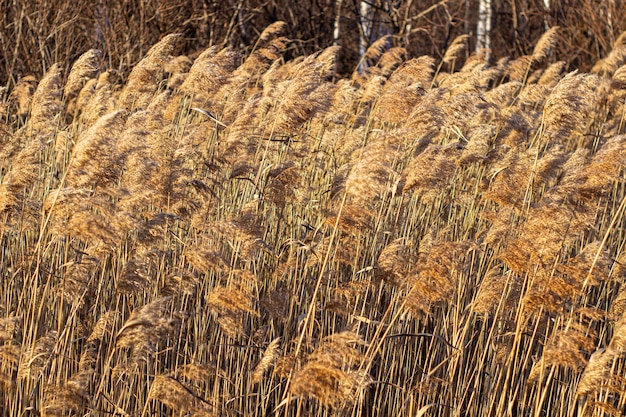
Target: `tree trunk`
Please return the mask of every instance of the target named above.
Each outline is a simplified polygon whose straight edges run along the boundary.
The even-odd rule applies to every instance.
[[[490,31],[491,33],[491,23],[492,13],[491,0],[479,0],[478,20],[477,24],[476,33],[477,36],[476,51],[483,49],[487,49],[486,57],[489,59],[490,54],[489,50],[491,46]]]
[[[359,45],[359,49],[358,51],[360,64],[358,70],[360,74],[363,71],[367,65],[363,58],[371,42],[373,23],[373,11],[371,6],[368,1],[360,1],[359,8],[360,29]]]
[[[340,27],[341,13],[341,9],[343,0],[336,0],[335,3],[336,13],[334,22],[333,33],[333,45],[339,45],[339,42],[341,34]]]

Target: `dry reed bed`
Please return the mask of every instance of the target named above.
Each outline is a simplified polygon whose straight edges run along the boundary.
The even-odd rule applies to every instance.
[[[620,415],[626,404],[624,369],[626,318],[623,259],[625,193],[623,179],[625,159],[626,36],[590,74],[564,71],[564,63],[549,60],[559,32],[548,30],[531,55],[490,65],[477,53],[464,60],[464,37],[454,41],[441,61],[428,57],[408,59],[402,47],[386,49],[384,39],[369,48],[367,71],[348,79],[334,79],[335,47],[287,63],[280,58],[290,40],[280,37],[281,23],[268,27],[249,56],[209,47],[194,60],[172,56],[178,35],[160,40],[122,83],[101,67],[99,51],[87,51],[67,72],[57,64],[38,82],[28,76],[3,97],[0,200],[2,244],[0,263],[0,409],[3,415],[103,415],[144,416],[167,412],[176,415],[409,415],[474,416],[497,415]]]

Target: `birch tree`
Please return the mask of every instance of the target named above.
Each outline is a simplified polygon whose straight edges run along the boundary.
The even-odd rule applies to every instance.
[[[476,32],[477,40],[476,47],[476,51],[483,49],[487,49],[487,60],[489,57],[489,51],[491,47],[491,38],[490,40],[491,31],[492,9],[491,0],[479,0],[478,18]]]
[[[394,32],[391,27],[392,16],[396,14],[399,6],[402,2],[395,0],[381,0],[373,5],[372,0],[361,0],[358,4],[360,34],[359,39],[358,52],[360,64],[358,70],[360,74],[368,64],[363,58],[372,43],[384,37],[387,37],[386,47],[389,47],[391,43],[391,37],[386,35],[392,35]],[[342,0],[335,0],[338,2]]]
[[[359,67],[359,74],[363,71],[366,65],[363,59],[362,59],[371,42],[373,23],[373,10],[371,4],[367,1],[359,1],[359,16],[360,32],[358,53],[361,64]]]
[[[334,22],[333,31],[333,45],[338,45],[339,43],[340,38],[341,34],[340,28],[341,12],[342,4],[343,0],[336,0],[335,3],[335,9],[336,13]]]

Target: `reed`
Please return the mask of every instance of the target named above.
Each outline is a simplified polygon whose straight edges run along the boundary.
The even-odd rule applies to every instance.
[[[551,415],[615,415],[626,403],[623,373],[626,342],[624,268],[624,211],[626,206],[623,65],[616,52],[592,73],[564,72],[566,65],[554,59],[561,47],[561,29],[550,29],[527,57],[490,64],[482,52],[465,58],[466,37],[456,38],[443,58],[411,57],[407,49],[379,40],[367,51],[367,65],[344,79],[337,70],[341,50],[337,46],[291,59],[296,47],[283,37],[285,23],[276,23],[263,32],[252,49],[209,47],[195,57],[175,56],[179,35],[166,36],[125,76],[116,74],[95,50],[87,51],[70,68],[65,82],[61,65],[52,66],[40,82],[26,76],[9,90],[0,132],[0,364],[0,411],[6,416],[43,415],[338,415]],[[624,49],[621,38],[613,50]]]

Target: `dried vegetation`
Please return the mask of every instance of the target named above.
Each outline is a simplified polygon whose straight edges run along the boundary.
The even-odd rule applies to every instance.
[[[290,61],[281,58],[289,44],[279,23],[262,33],[252,53],[245,56],[231,49],[209,48],[194,59],[172,55],[178,35],[165,36],[121,83],[99,66],[99,51],[89,50],[69,69],[55,64],[39,82],[27,76],[3,100],[0,161],[0,406],[3,415],[186,415],[403,415],[464,416],[507,415],[594,416],[617,415],[626,407],[625,357],[626,341],[625,231],[626,97],[622,35],[611,53],[589,73],[565,72],[563,62],[550,62],[559,29],[549,30],[529,56],[490,65],[480,53],[465,58],[465,38],[455,39],[439,64],[431,57],[409,58],[404,50],[375,43],[367,55],[371,66],[342,80],[334,72],[337,47]]]

